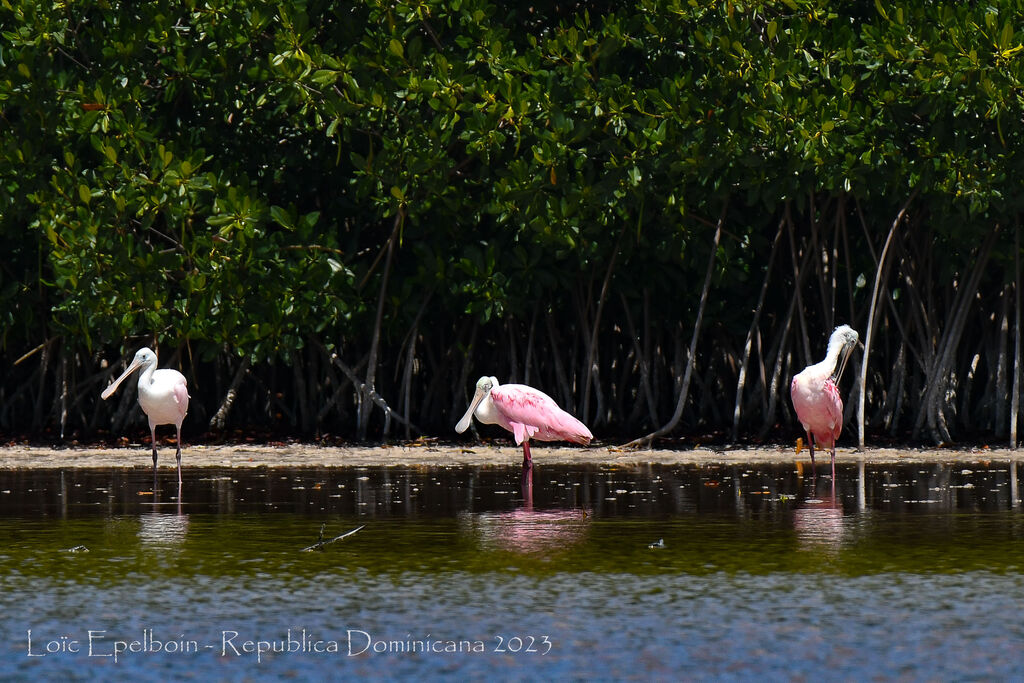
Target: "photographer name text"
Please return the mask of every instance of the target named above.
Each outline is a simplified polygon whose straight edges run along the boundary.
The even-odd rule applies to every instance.
[[[153,629],[143,628],[139,638],[116,637],[104,629],[91,629],[78,636],[39,634],[28,628],[26,635],[26,656],[34,658],[61,656],[77,656],[109,659],[117,664],[128,656],[160,654],[167,655],[193,655],[209,651],[225,658],[252,658],[260,664],[265,657],[276,655],[332,655],[348,657],[403,654],[458,654],[547,655],[554,647],[549,635],[495,635],[485,639],[461,639],[437,638],[428,633],[424,637],[380,638],[363,629],[346,629],[342,637],[322,638],[304,628],[296,630],[287,629],[283,637],[264,639],[227,629],[221,630],[219,638],[203,641],[179,634],[175,637],[158,637]]]

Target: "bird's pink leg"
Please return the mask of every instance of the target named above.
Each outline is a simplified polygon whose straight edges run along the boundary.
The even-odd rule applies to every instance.
[[[524,470],[532,469],[532,458],[531,454],[528,440],[524,440],[523,443],[524,458],[522,466]]]
[[[182,483],[181,456],[181,437],[180,424],[177,427],[177,450],[176,454],[177,464],[178,476],[179,490]]]
[[[831,461],[832,477],[833,483],[835,480],[835,440],[833,440],[833,444],[831,450]]]
[[[521,484],[524,503],[524,508],[527,510],[532,510],[533,501],[532,492],[532,468],[524,467],[521,476]]]
[[[155,424],[150,423],[151,429],[151,435],[152,453],[153,465],[154,487],[155,492],[157,485],[157,463],[158,457],[157,446],[155,436]]]

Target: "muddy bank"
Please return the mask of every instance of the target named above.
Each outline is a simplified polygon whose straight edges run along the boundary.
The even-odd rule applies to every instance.
[[[242,468],[265,467],[456,466],[516,466],[522,459],[521,449],[510,446],[409,445],[326,447],[304,444],[281,445],[198,445],[186,447],[183,453],[183,467],[221,467]],[[538,444],[532,448],[535,464],[630,466],[645,464],[726,464],[809,463],[808,450],[797,453],[793,447],[773,446],[756,448],[667,450],[659,449],[627,451],[606,447],[570,448]],[[151,467],[151,456],[147,445],[138,444],[124,447],[51,449],[42,447],[14,446],[0,448],[0,469],[118,468]],[[866,449],[842,448],[837,450],[837,463],[865,462],[871,464],[919,462],[924,463],[1006,461],[1024,459],[1024,450],[975,448],[955,449]],[[175,464],[173,445],[164,444],[160,450],[160,466],[173,468]],[[817,463],[829,464],[826,453]]]

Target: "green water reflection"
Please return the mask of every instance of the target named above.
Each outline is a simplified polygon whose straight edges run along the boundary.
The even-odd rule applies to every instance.
[[[834,492],[828,479],[811,482],[787,468],[538,468],[529,501],[514,468],[191,471],[179,500],[173,487],[154,491],[144,471],[9,472],[0,474],[0,575],[105,583],[163,577],[313,576],[340,568],[375,573],[503,572],[541,576],[559,572],[705,575],[716,572],[838,574],[853,576],[884,572],[949,573],[970,571],[1017,572],[1024,564],[1024,522],[1017,499],[1012,468],[994,463],[986,466],[947,465],[842,469]],[[328,538],[360,526],[363,530],[318,552],[300,552],[323,535]]]
[[[1021,679],[1024,667],[1013,654],[1024,646],[1019,607],[1024,598],[1022,519],[1015,467],[995,462],[971,465],[841,466],[837,483],[803,477],[792,467],[536,467],[531,487],[524,484],[517,468],[186,470],[180,497],[172,471],[155,489],[148,470],[0,471],[0,585],[5,615],[0,624],[0,680],[294,679],[488,680],[498,675],[517,679],[916,680]],[[139,652],[119,660],[63,651],[38,657],[50,643],[87,642],[90,630],[102,631],[103,646],[151,637],[202,642],[195,653]],[[299,632],[339,641],[339,653],[283,652],[260,658],[223,647],[225,633],[280,643]],[[427,639],[466,639],[486,644],[484,653],[351,652],[353,632],[357,643]],[[500,651],[499,643],[551,642],[548,654]],[[303,548],[360,527],[359,532],[314,552]]]

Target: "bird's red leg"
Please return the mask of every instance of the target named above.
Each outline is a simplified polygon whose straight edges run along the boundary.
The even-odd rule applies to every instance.
[[[524,506],[526,510],[532,510],[533,501],[532,494],[532,467],[524,467],[522,468],[521,481],[522,492],[524,501]]]
[[[523,443],[524,460],[522,465],[524,470],[531,469],[532,467],[532,459],[528,440],[524,440]]]

